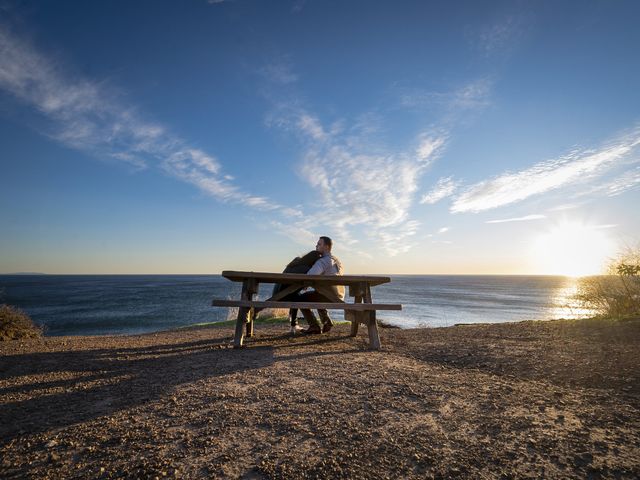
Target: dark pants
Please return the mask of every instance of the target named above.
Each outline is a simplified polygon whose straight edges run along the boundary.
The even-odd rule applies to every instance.
[[[292,307],[289,311],[289,316],[292,327],[297,325],[297,313],[298,309]],[[299,297],[298,290],[286,296],[281,299],[283,301],[297,301]],[[289,286],[285,285],[275,284],[272,295],[276,295],[280,291]]]
[[[318,320],[310,309],[300,309],[309,326],[317,326],[322,328],[322,324],[331,324],[332,322],[328,314],[326,309],[318,309],[318,313],[321,320],[321,323]],[[315,291],[310,291],[297,296],[297,301],[306,302],[331,302],[331,300],[325,296]]]
[[[297,265],[293,266],[287,266],[283,272],[284,273],[305,273],[309,270],[310,266],[308,265]],[[298,309],[292,308],[289,312],[290,321],[292,326],[297,326],[297,313]],[[288,295],[280,300],[287,301],[296,301],[299,297],[298,293],[301,289]],[[273,289],[272,296],[275,296],[279,291],[283,290],[289,286],[288,284],[275,284]]]

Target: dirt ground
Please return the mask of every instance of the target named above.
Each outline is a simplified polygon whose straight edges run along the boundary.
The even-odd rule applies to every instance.
[[[256,335],[243,350],[231,349],[232,327],[212,327],[137,336],[103,337],[62,337],[0,343],[0,478],[355,478],[640,478],[640,318],[623,321],[552,321],[411,330],[381,329],[383,351],[369,351],[365,329],[355,338],[348,337],[348,324],[335,327],[328,335],[290,338],[285,325],[256,325]]]

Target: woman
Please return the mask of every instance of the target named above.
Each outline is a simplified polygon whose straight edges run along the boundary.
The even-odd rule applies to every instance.
[[[301,257],[295,257],[286,267],[282,273],[295,273],[306,274],[317,260],[321,257],[321,253],[315,250],[313,250]],[[291,325],[291,333],[295,334],[298,329],[297,316],[298,309],[294,308],[289,309],[289,314]],[[274,287],[272,296],[290,286],[289,284],[275,284]],[[298,293],[303,289],[299,289],[289,294],[281,300],[291,300],[297,298]]]

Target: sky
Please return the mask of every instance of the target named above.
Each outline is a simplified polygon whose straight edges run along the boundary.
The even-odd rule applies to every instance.
[[[218,273],[223,270],[281,271],[293,257],[314,249],[318,235],[330,236],[347,273],[424,274],[590,274],[599,272],[608,259],[640,240],[640,27],[639,1],[400,1],[390,2],[314,0],[66,1],[0,1],[0,272],[87,273]]]

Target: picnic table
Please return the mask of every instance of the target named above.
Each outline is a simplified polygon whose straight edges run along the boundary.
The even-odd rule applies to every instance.
[[[345,311],[345,319],[351,320],[351,336],[357,336],[359,323],[364,323],[368,329],[370,347],[376,349],[381,347],[376,318],[376,310],[402,310],[401,304],[373,304],[371,291],[371,287],[390,282],[390,278],[385,276],[353,275],[315,275],[283,273],[228,271],[222,271],[222,277],[234,282],[242,282],[240,300],[214,299],[211,305],[221,307],[238,307],[234,341],[234,348],[243,347],[244,336],[252,337],[254,333],[253,325],[255,317],[259,310],[266,308],[279,308],[340,309]],[[283,299],[290,294],[305,287],[311,287],[331,301],[328,302],[298,302]],[[262,283],[287,285],[288,286],[266,300],[254,300]],[[352,298],[353,302],[345,302],[338,297],[332,287],[338,285],[348,286],[348,297]]]

